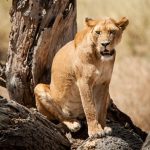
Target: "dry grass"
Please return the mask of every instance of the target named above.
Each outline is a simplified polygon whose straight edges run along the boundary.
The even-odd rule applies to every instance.
[[[125,32],[121,43],[117,49],[117,59],[114,70],[110,91],[111,91],[111,95],[115,102],[118,106],[122,110],[130,115],[134,122],[140,127],[145,130],[150,131],[150,85],[150,42],[149,38],[150,32],[150,18],[149,20],[150,12],[149,10],[150,6],[150,0],[89,0],[77,0],[78,10],[77,9],[78,15],[77,19],[79,30],[83,27],[85,17],[99,18],[109,16],[117,19],[125,15],[131,21]],[[10,27],[8,11],[12,0],[4,0],[0,2],[0,17],[1,21],[0,26],[0,61],[2,57],[1,53],[5,51],[5,55],[8,45],[8,39]],[[3,57],[4,60],[7,57]]]
[[[110,88],[110,93],[115,103],[122,111],[127,113],[132,119],[135,124],[140,127],[142,127],[143,130],[148,131],[150,130],[150,92],[149,94],[150,88],[150,65],[147,61],[137,57],[127,57],[123,59],[120,62],[115,64],[114,71]]]
[[[0,59],[1,61],[4,60],[2,61],[6,60],[6,52],[8,48],[8,43],[10,28],[9,16],[9,12],[11,1],[12,0],[6,1],[8,0],[4,0],[0,1],[0,20],[1,18],[0,27]]]
[[[124,33],[124,38],[122,44],[118,47],[121,51],[119,57],[123,56],[123,54],[136,55],[138,55],[150,58],[150,43],[149,39],[150,31],[150,18],[149,20],[150,12],[149,10],[150,6],[150,1],[148,0],[114,0],[86,0],[78,0],[78,23],[79,29],[83,27],[85,17],[100,18],[102,18],[108,16],[117,19],[123,16],[126,16],[130,21],[130,23],[125,34]]]

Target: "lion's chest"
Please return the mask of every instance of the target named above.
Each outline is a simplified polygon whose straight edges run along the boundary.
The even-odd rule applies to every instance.
[[[113,65],[112,65],[108,63],[102,63],[104,64],[100,65],[99,66],[94,68],[93,75],[93,85],[102,83],[107,82],[109,82],[111,78],[112,75]]]

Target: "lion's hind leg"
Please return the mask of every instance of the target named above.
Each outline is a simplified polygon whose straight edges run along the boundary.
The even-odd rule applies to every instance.
[[[71,132],[78,132],[76,131],[80,130],[81,126],[80,122],[78,120],[74,119],[72,120],[63,121],[63,122],[68,128]]]
[[[50,120],[57,120],[65,124],[71,132],[75,132],[79,130],[81,127],[81,125],[79,121],[75,119],[71,119],[65,115],[62,111],[62,110],[59,106],[53,99],[50,94],[50,89],[49,85],[43,84],[38,84],[35,88],[34,90],[36,103],[36,106],[39,112],[40,112],[44,115]]]
[[[49,85],[43,84],[38,84],[35,88],[34,90],[36,103],[36,106],[39,112],[41,112],[43,115],[48,116],[46,117],[50,120],[61,120],[62,116],[62,114],[59,108],[59,107],[53,99],[50,94],[50,89]]]

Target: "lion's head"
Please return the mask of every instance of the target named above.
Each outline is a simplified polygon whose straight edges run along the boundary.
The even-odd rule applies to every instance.
[[[115,20],[110,18],[98,20],[95,20],[88,18],[85,19],[86,27],[87,28],[83,31],[85,32],[80,32],[76,37],[76,43],[79,44],[84,37],[89,38],[88,42],[89,41],[91,41],[92,45],[94,46],[96,50],[98,55],[102,56],[104,58],[108,58],[114,55],[115,51],[114,49],[116,45],[120,42],[122,35],[123,29],[124,31],[129,22],[127,18],[123,17],[118,21]]]

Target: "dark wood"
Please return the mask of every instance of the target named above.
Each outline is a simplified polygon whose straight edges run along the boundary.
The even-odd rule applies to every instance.
[[[36,84],[40,82],[45,83],[50,83],[50,71],[53,58],[58,49],[66,43],[74,38],[77,29],[76,24],[76,0],[22,0],[20,1],[16,0],[12,0],[12,7],[10,12],[12,27],[11,25],[10,39],[8,51],[8,58],[6,66],[7,88],[11,99],[12,99],[25,106],[30,107],[35,105],[34,98],[33,90]]]
[[[150,132],[149,132],[147,137],[142,147],[142,150],[150,150]]]
[[[6,87],[6,82],[5,69],[5,64],[0,63],[0,86],[4,87],[5,89]]]
[[[21,105],[14,101],[10,100],[9,101],[1,97],[0,98],[0,150],[7,150],[9,149],[14,150],[18,149],[19,150],[24,150],[22,149],[28,150],[33,149],[40,150],[45,149],[43,150],[72,149],[76,149],[80,150],[89,149],[102,149],[106,150],[109,149],[124,150],[122,149],[140,150],[145,139],[147,134],[138,128],[134,125],[129,117],[123,113],[112,103],[109,108],[107,118],[107,125],[113,129],[112,135],[102,138],[88,138],[86,120],[82,120],[82,127],[79,132],[74,133],[70,133],[63,124],[54,125],[53,123],[49,121],[35,109],[31,108],[29,109]],[[68,138],[65,137],[65,133]]]
[[[0,150],[63,150],[70,149],[70,144],[68,140],[67,139],[54,124],[49,121],[42,115],[35,110],[33,109],[29,109],[11,100],[7,101],[6,99],[2,99],[2,97],[0,97]]]

